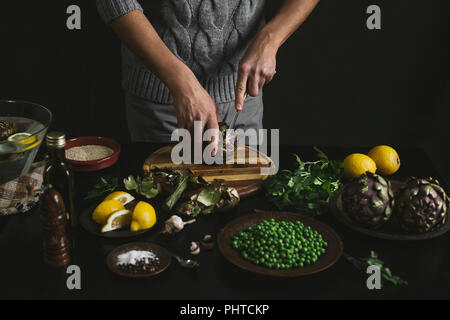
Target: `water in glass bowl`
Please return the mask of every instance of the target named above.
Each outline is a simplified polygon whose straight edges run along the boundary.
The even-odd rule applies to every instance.
[[[16,134],[17,133],[28,133],[21,135],[16,135],[16,139],[0,141],[0,184],[1,184],[14,179],[28,172],[41,144],[46,132],[44,124],[40,123],[39,121],[27,118],[10,116],[2,117],[0,115],[0,121],[5,121],[10,124],[14,124]]]

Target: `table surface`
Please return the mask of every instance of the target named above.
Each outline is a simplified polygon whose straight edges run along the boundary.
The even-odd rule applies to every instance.
[[[77,233],[77,249],[73,263],[81,267],[81,290],[68,290],[66,284],[68,275],[65,269],[53,269],[44,264],[42,258],[42,233],[39,222],[39,212],[37,208],[27,214],[0,218],[0,298],[67,299],[267,299],[400,299],[450,298],[450,232],[438,238],[417,242],[399,242],[375,239],[351,231],[328,217],[323,218],[342,237],[345,252],[355,257],[364,257],[369,255],[370,250],[375,250],[393,273],[410,282],[407,286],[387,286],[380,290],[369,290],[366,286],[367,275],[359,272],[342,257],[333,267],[318,274],[296,278],[273,278],[250,273],[236,267],[223,258],[216,246],[212,251],[203,250],[198,257],[201,265],[195,270],[181,268],[175,260],[167,271],[155,277],[140,279],[122,278],[111,273],[106,267],[106,256],[114,248],[127,242],[144,241],[152,237],[154,230],[132,239],[110,239],[94,236],[81,229]],[[162,236],[155,241],[165,247],[184,256],[188,255],[190,242],[201,239],[205,234],[217,235],[218,231],[229,221],[239,216],[252,213],[255,208],[265,210],[274,209],[261,193],[241,201],[237,209],[233,212],[200,217],[196,223],[188,226],[174,237]],[[117,176],[122,178],[130,174],[138,174],[145,158],[160,146],[143,143],[123,144],[119,162],[112,167],[95,173],[76,173],[77,211],[90,205],[81,199],[100,176]],[[394,178],[403,179],[411,175],[440,177],[426,154],[420,149],[399,149],[403,165]],[[289,168],[295,163],[291,153],[297,153],[305,159],[315,159],[315,153],[311,147],[280,147],[280,168]],[[332,159],[341,159],[351,152],[367,152],[367,148],[322,148]],[[162,221],[168,216],[162,215],[158,220]]]

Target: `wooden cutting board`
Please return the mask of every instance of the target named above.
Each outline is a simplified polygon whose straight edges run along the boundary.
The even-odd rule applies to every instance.
[[[260,169],[265,167],[270,168],[271,172],[275,172],[275,163],[265,154],[247,146],[238,146],[235,155],[235,160],[233,164],[212,165],[196,164],[174,164],[171,160],[171,151],[174,146],[167,146],[157,150],[146,159],[143,166],[143,171],[146,172],[155,167],[162,168],[166,167],[175,168],[189,168],[194,174],[202,176],[205,180],[209,182],[215,179],[222,179],[227,186],[236,188],[241,197],[246,197],[254,194],[260,191],[262,187],[262,183],[269,175],[262,175]],[[245,161],[240,154],[242,149],[245,149]]]

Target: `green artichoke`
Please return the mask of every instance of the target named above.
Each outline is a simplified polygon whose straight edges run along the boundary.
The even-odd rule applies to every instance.
[[[368,172],[358,177],[356,177],[343,187],[342,198],[342,203],[344,211],[344,216],[351,221],[361,226],[372,228],[378,228],[389,220],[392,214],[395,202],[394,195],[388,180],[379,175]]]
[[[4,120],[0,120],[0,141],[4,141],[5,140],[10,136],[16,133],[16,129],[14,124],[8,121]]]
[[[400,223],[406,230],[420,233],[427,232],[440,226],[446,221],[447,214],[447,210],[449,206],[449,198],[437,180],[432,178],[420,179],[412,177],[406,183],[400,192],[396,200],[397,204],[396,209]]]

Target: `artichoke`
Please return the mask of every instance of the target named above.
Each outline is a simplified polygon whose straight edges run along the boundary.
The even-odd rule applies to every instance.
[[[406,183],[405,187],[403,187],[398,195],[397,200],[396,213],[402,226],[408,231],[418,232],[422,233],[427,232],[440,226],[445,223],[447,215],[447,210],[449,206],[449,199],[444,190],[440,185],[438,181],[432,178],[420,179],[414,178],[410,178]]]
[[[5,140],[10,136],[16,133],[16,129],[14,124],[8,121],[4,120],[0,120],[0,141],[4,141]]]
[[[393,211],[395,201],[393,192],[390,185],[390,182],[381,176],[367,171],[366,173],[358,177],[356,177],[343,187],[342,198],[342,204],[345,217],[351,221],[361,226],[371,228],[378,228],[390,219]]]

